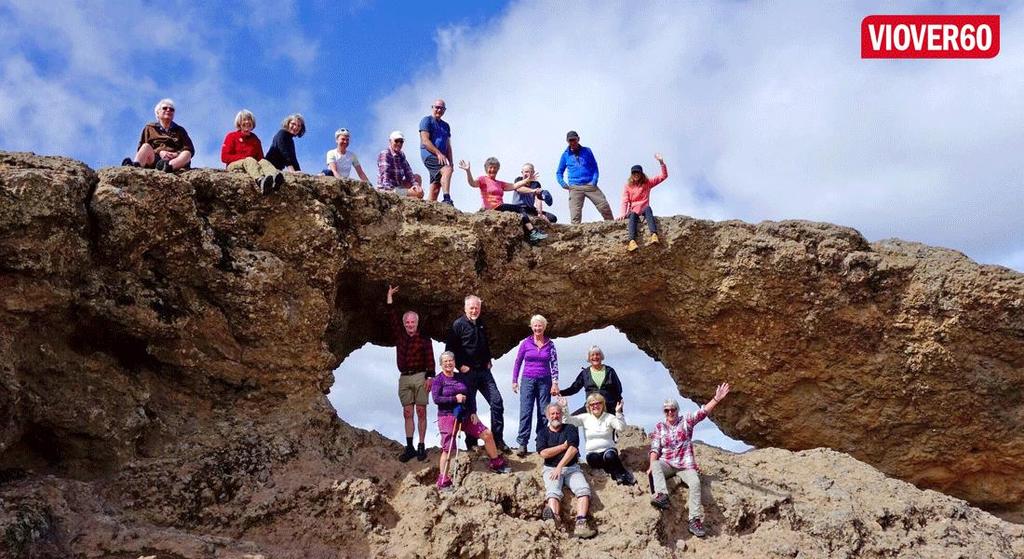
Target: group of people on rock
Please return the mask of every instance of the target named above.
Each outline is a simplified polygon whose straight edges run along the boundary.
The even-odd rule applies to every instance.
[[[260,140],[254,132],[257,120],[251,111],[242,108],[235,116],[234,129],[225,135],[220,158],[229,171],[245,172],[254,180],[257,190],[264,195],[280,189],[285,181],[285,173],[300,173],[301,168],[295,149],[295,139],[304,136],[306,129],[304,117],[297,113],[285,117],[265,154]],[[552,193],[542,188],[533,163],[524,163],[519,176],[511,183],[497,179],[500,163],[494,156],[483,162],[484,174],[474,178],[469,161],[459,160],[458,167],[466,172],[467,183],[480,191],[483,209],[519,214],[525,240],[533,245],[548,237],[534,225],[532,217],[549,224],[557,222],[556,216],[543,208],[553,203]],[[134,157],[123,158],[122,165],[149,168],[170,173],[189,168],[196,149],[186,130],[174,120],[176,108],[172,99],[161,99],[154,108],[156,121],[144,125]],[[561,155],[556,172],[557,183],[568,192],[571,224],[581,223],[584,200],[589,199],[606,221],[614,219],[609,203],[598,185],[599,168],[592,150],[580,144],[580,136],[575,130],[566,134],[567,147]],[[436,99],[430,107],[432,113],[419,120],[420,157],[429,174],[429,201],[436,201],[440,194],[442,203],[454,206],[450,195],[453,161],[451,127],[443,118],[447,108],[444,99]],[[642,216],[649,229],[648,244],[659,244],[657,225],[650,204],[650,191],[667,178],[667,168],[660,154],[654,154],[660,166],[660,175],[648,178],[641,165],[633,165],[623,189],[620,219],[627,220],[628,252],[638,250],[637,227]],[[423,200],[425,195],[420,175],[414,173],[403,150],[405,135],[397,129],[388,136],[388,147],[377,155],[377,189]],[[348,179],[353,169],[361,181],[371,182],[355,154],[348,150],[352,134],[344,127],[335,132],[335,147],[327,152],[323,175]],[[513,192],[512,203],[504,203],[504,192]]]
[[[406,446],[398,460],[425,459],[426,407],[431,397],[437,407],[441,446],[437,490],[449,491],[453,484],[448,468],[459,431],[466,435],[466,451],[475,451],[481,439],[491,472],[509,473],[508,453],[525,459],[531,433],[535,433],[535,448],[545,463],[541,474],[545,490],[542,520],[558,520],[565,485],[577,497],[574,536],[587,539],[597,533],[588,516],[592,490],[580,465],[580,428],[585,436],[585,459],[591,470],[602,469],[620,485],[636,485],[635,475],[624,465],[616,447],[617,435],[626,428],[622,383],[616,371],[604,363],[604,352],[597,346],[589,347],[587,361],[569,387],[562,389],[559,384],[558,356],[553,342],[546,334],[547,318],[535,314],[530,320],[530,334],[520,342],[512,372],[512,390],[519,395],[520,411],[516,450],[504,443],[504,403],[493,374],[493,360],[480,297],[471,294],[464,299],[464,314],[452,322],[440,360],[440,375],[435,372],[431,339],[419,330],[419,315],[410,309],[399,317],[393,302],[397,286],[389,286],[386,299],[400,375],[398,386],[405,419]],[[694,413],[681,414],[677,400],[670,398],[663,402],[664,421],[658,422],[651,437],[647,472],[655,508],[666,509],[670,506],[668,479],[677,477],[688,486],[689,531],[699,537],[705,536],[700,481],[692,440],[694,426],[706,417],[730,391],[728,382],[718,386],[714,397]],[[489,405],[492,424],[490,429],[478,418],[476,402],[479,393]],[[570,413],[566,397],[585,391],[586,405]],[[413,447],[414,417],[418,420],[418,446]]]

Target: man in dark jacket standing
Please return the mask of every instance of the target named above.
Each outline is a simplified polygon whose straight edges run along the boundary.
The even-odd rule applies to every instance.
[[[475,295],[470,295],[465,298],[464,308],[465,315],[454,320],[446,344],[446,350],[454,353],[457,366],[461,372],[472,375],[472,384],[484,397],[490,408],[491,416],[491,428],[497,448],[504,453],[512,452],[503,439],[503,400],[491,371],[492,361],[487,331],[484,322],[480,317],[482,306],[482,300]],[[476,439],[472,439],[467,436],[467,450],[476,446]],[[475,402],[476,394],[471,395]]]

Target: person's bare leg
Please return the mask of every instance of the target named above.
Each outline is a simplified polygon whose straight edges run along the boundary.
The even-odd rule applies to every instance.
[[[431,183],[430,188],[429,197],[429,201],[436,201],[441,190],[441,186],[440,183]]]
[[[489,458],[494,459],[498,457],[498,453],[492,432],[489,429],[482,433],[480,438],[484,443],[486,453]]]
[[[169,162],[174,170],[179,170],[185,167],[190,161],[192,157],[191,152],[186,151],[183,151]]]
[[[441,180],[440,185],[441,189],[445,195],[450,195],[450,186],[451,178],[453,174],[453,168],[450,164],[445,166],[440,169],[440,178]]]
[[[589,509],[589,505],[590,497],[588,496],[577,497],[577,517],[583,517],[587,516]]]
[[[152,166],[155,162],[156,154],[152,147],[148,143],[143,143],[138,150],[134,161],[145,167]]]
[[[555,498],[548,498],[548,505],[552,510],[557,520],[560,514],[560,500]]]
[[[409,405],[407,406],[403,406],[403,413],[405,424],[405,434],[407,438],[411,438],[413,436],[414,428],[413,411],[414,405]]]
[[[416,405],[416,414],[418,422],[418,427],[419,443],[424,445],[425,439],[427,416],[426,405]]]

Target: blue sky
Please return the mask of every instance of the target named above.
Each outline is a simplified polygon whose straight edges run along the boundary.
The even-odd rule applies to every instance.
[[[504,163],[498,178],[512,179],[522,162],[533,162],[549,187],[567,130],[575,129],[601,162],[601,186],[616,207],[630,164],[654,165],[653,152],[664,153],[671,177],[651,197],[656,214],[750,221],[804,219],[854,226],[870,240],[898,237],[962,251],[976,261],[1024,270],[1020,151],[1024,141],[1024,5],[1013,3],[855,2],[642,2],[555,3],[546,1],[421,3],[167,2],[157,5],[130,1],[52,2],[0,0],[0,149],[69,155],[96,167],[115,164],[133,151],[141,128],[162,96],[177,101],[177,119],[197,142],[196,166],[221,167],[218,148],[238,109],[249,108],[257,114],[257,132],[267,146],[285,114],[301,112],[309,130],[296,144],[303,170],[318,172],[338,126],[353,130],[352,148],[374,178],[373,160],[393,128],[415,136],[417,123],[437,96],[447,99],[456,159],[468,159],[479,172],[485,157],[496,156]],[[866,15],[893,13],[992,13],[1001,15],[1002,52],[993,60],[860,60],[859,23]],[[617,369],[667,376],[625,340],[601,332],[619,358]],[[391,371],[372,347],[354,354],[339,371],[372,364],[386,380]],[[476,211],[480,199],[457,173],[452,192],[458,209]],[[361,425],[384,425],[376,416],[340,405],[342,415]],[[556,191],[553,212],[567,219],[566,197]],[[413,167],[423,171],[413,143],[409,150]],[[661,395],[651,395],[650,406],[657,408]],[[583,219],[598,218],[589,205]],[[381,386],[382,402],[394,392]]]

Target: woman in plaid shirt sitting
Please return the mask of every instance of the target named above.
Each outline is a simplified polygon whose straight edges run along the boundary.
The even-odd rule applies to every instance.
[[[666,477],[676,475],[688,486],[689,531],[697,537],[704,537],[705,531],[702,522],[701,487],[692,444],[692,435],[694,426],[706,417],[728,393],[730,388],[728,382],[717,386],[715,397],[694,413],[680,416],[678,402],[673,399],[665,400],[663,406],[666,420],[658,423],[652,436],[649,458],[650,466],[647,472],[650,478],[654,495],[651,500],[652,505],[663,510],[668,508],[669,502]]]

